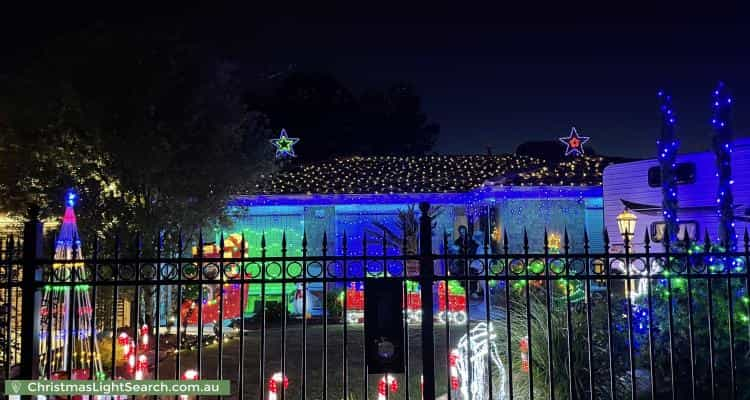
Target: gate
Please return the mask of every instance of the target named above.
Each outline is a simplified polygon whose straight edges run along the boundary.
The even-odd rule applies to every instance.
[[[26,224],[22,243],[12,237],[3,240],[0,262],[2,281],[2,378],[65,379],[229,379],[234,399],[444,399],[750,398],[748,266],[750,239],[745,231],[741,250],[730,251],[704,237],[700,244],[688,237],[653,254],[646,236],[644,253],[631,253],[628,241],[622,253],[611,252],[606,231],[603,251],[591,252],[588,235],[571,239],[565,231],[557,244],[546,231],[537,233],[544,241],[541,252],[532,252],[527,233],[514,244],[506,235],[486,236],[474,254],[466,243],[449,243],[448,236],[433,231],[428,204],[422,203],[418,254],[408,254],[406,243],[394,254],[385,237],[364,237],[362,243],[339,242],[340,256],[329,250],[330,240],[324,235],[319,254],[311,254],[306,234],[300,243],[288,243],[283,235],[278,256],[269,254],[265,236],[257,243],[228,243],[223,236],[210,255],[201,235],[146,238],[137,235],[129,246],[118,239],[106,244],[93,243],[84,253],[75,239],[66,257],[53,257],[45,250],[40,223],[34,214]],[[367,374],[364,339],[368,321],[364,319],[362,287],[367,279],[394,280],[403,286],[405,371],[399,374]],[[366,252],[373,239],[382,241],[382,252]],[[570,252],[574,239],[583,251]],[[249,257],[247,250],[255,247],[260,255]],[[491,240],[501,249],[492,255]],[[361,249],[361,255],[350,255],[353,248]],[[296,246],[299,256],[287,254]]]

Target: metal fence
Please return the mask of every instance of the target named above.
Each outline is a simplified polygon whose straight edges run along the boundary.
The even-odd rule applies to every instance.
[[[105,246],[94,245],[86,258],[75,245],[66,261],[44,253],[39,221],[27,222],[21,255],[15,241],[6,241],[0,262],[3,284],[2,370],[5,377],[101,379],[191,379],[184,373],[190,369],[200,379],[231,379],[233,398],[274,400],[284,398],[355,399],[497,399],[750,398],[750,325],[748,321],[748,268],[750,240],[746,232],[740,249],[729,251],[707,240],[697,244],[689,238],[667,246],[665,253],[651,253],[647,236],[643,253],[611,252],[606,232],[604,252],[590,253],[588,234],[583,235],[584,252],[571,254],[567,232],[559,245],[550,243],[544,231],[544,252],[531,253],[525,233],[521,253],[511,253],[507,234],[451,252],[447,235],[433,252],[433,230],[426,203],[422,204],[418,253],[410,255],[405,242],[399,255],[388,255],[385,238],[364,238],[364,243],[339,242],[343,255],[329,255],[329,240],[324,236],[321,254],[309,255],[307,236],[297,245],[282,239],[280,256],[268,256],[265,237],[258,243],[241,242],[238,256],[226,256],[224,239],[217,243],[218,256],[206,256],[201,235],[191,241],[178,235],[173,243],[136,239],[133,246],[123,246],[118,238]],[[404,321],[405,372],[391,376],[367,374],[361,288],[371,278],[402,282],[405,313]],[[367,254],[367,240],[383,240],[383,254]],[[489,254],[492,240],[500,241],[500,254]],[[260,257],[245,256],[254,245],[260,250]],[[286,255],[294,245],[301,249],[300,257]],[[348,256],[357,247],[362,255]],[[195,255],[186,250],[195,245]]]

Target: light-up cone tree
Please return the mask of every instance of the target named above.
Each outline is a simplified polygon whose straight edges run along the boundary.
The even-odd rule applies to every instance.
[[[44,287],[40,320],[40,374],[48,374],[53,379],[105,379],[102,366],[97,337],[92,318],[92,306],[90,294],[90,286],[86,284],[66,285],[54,285],[58,283],[77,281],[87,282],[89,273],[82,262],[74,262],[82,259],[80,242],[74,209],[77,195],[71,191],[66,194],[64,218],[55,245],[55,252],[50,279],[51,284]]]
[[[712,123],[714,134],[712,139],[714,152],[716,157],[718,183],[717,204],[717,212],[720,218],[719,231],[719,238],[722,245],[729,251],[736,251],[737,237],[735,230],[732,188],[733,181],[731,168],[732,138],[732,130],[730,125],[731,107],[732,100],[724,83],[720,81],[713,94],[713,112]]]
[[[673,110],[671,102],[671,96],[660,90],[658,94],[660,102],[660,108],[662,116],[661,136],[657,142],[661,175],[662,197],[662,212],[665,225],[664,234],[664,243],[678,243],[679,219],[677,215],[678,204],[676,168],[677,151],[679,147],[679,142],[675,136],[675,127],[676,117]]]

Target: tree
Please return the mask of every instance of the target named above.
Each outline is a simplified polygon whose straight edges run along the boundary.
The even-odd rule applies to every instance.
[[[80,216],[82,233],[108,235],[119,229],[153,234],[164,228],[181,228],[186,234],[202,225],[227,222],[222,219],[225,204],[237,186],[246,184],[269,167],[256,152],[266,150],[265,130],[255,127],[255,117],[245,109],[240,97],[241,88],[236,78],[236,67],[213,56],[203,46],[177,35],[163,33],[152,26],[126,26],[121,29],[91,29],[53,43],[32,66],[4,81],[0,112],[3,161],[0,188],[0,207],[20,213],[30,201],[39,204],[48,216],[57,213],[64,190],[71,186],[78,188],[81,196]]]
[[[719,181],[717,197],[718,213],[720,218],[719,231],[719,237],[722,244],[729,251],[736,250],[737,238],[734,226],[734,210],[732,190],[731,156],[732,132],[730,124],[731,106],[731,99],[723,82],[719,82],[717,89],[713,92],[713,114],[712,123],[714,131],[713,141],[713,149],[716,156],[717,168],[717,174]]]
[[[258,111],[268,117],[268,127],[276,133],[285,128],[289,135],[302,138],[294,148],[301,161],[315,161],[335,156],[345,156],[357,154],[378,155],[382,154],[405,155],[424,154],[432,148],[439,132],[439,125],[429,122],[421,107],[421,100],[409,84],[395,85],[387,91],[366,91],[359,97],[329,74],[292,71],[285,75],[269,93],[249,92],[244,99],[249,109]]]
[[[659,95],[661,103],[660,107],[662,116],[661,136],[657,143],[659,151],[659,160],[661,169],[662,201],[662,209],[665,225],[664,237],[666,242],[674,244],[679,242],[677,237],[679,230],[677,211],[678,210],[677,179],[675,171],[676,165],[677,151],[679,147],[679,141],[675,138],[674,125],[676,120],[671,103],[671,97],[660,90]]]

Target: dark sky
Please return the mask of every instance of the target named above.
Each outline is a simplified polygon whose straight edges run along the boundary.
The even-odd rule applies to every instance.
[[[673,93],[683,151],[704,150],[710,145],[710,93],[718,80],[724,80],[735,94],[735,128],[738,136],[750,135],[750,26],[743,11],[729,7],[698,10],[638,8],[607,10],[572,10],[560,5],[554,9],[537,2],[531,10],[468,7],[453,1],[451,8],[374,8],[364,5],[343,9],[292,9],[285,14],[252,6],[176,10],[50,10],[44,13],[27,14],[4,27],[4,40],[19,48],[34,48],[50,38],[95,23],[137,23],[144,19],[156,19],[166,25],[190,26],[198,36],[215,42],[217,47],[239,61],[249,75],[280,70],[293,63],[299,69],[326,70],[356,90],[403,81],[413,82],[422,96],[426,113],[442,127],[436,150],[443,153],[478,153],[490,144],[496,152],[509,152],[525,140],[548,140],[567,135],[573,124],[599,153],[650,158],[655,151],[655,138],[660,129],[656,93],[662,87]]]

